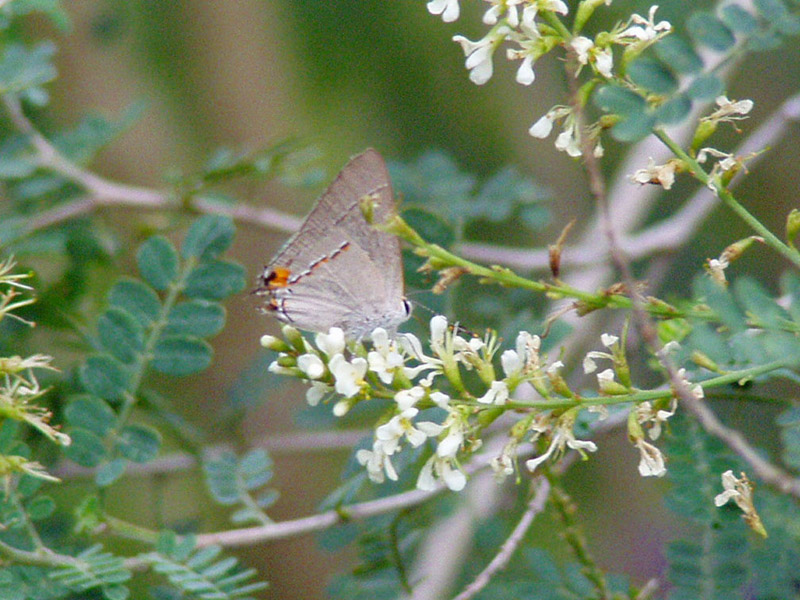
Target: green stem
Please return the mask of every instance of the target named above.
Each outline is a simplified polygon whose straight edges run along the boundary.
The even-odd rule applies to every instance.
[[[674,397],[674,392],[668,388],[660,389],[639,391],[611,396],[584,396],[573,399],[546,400],[525,402],[519,401],[509,401],[499,407],[491,406],[470,400],[455,400],[461,405],[482,408],[500,408],[506,410],[528,410],[532,409],[543,410],[558,410],[589,406],[604,405],[608,406],[627,403],[637,403]],[[754,367],[728,373],[723,375],[698,382],[705,389],[724,386],[734,383],[751,380],[760,375],[793,365],[795,361],[781,360]]]
[[[552,10],[544,10],[538,13],[540,17],[558,32],[565,42],[572,39],[573,35],[556,15]]]
[[[19,549],[4,542],[0,541],[0,555],[5,556],[12,563],[38,566],[54,568],[63,567],[73,567],[80,562],[72,556],[59,554],[43,547],[33,551],[28,551]]]
[[[104,512],[102,515],[102,522],[107,526],[109,533],[124,538],[141,542],[152,546],[156,544],[158,540],[159,532],[137,525],[109,515]]]
[[[719,197],[729,208],[760,236],[764,238],[765,243],[781,254],[800,269],[800,253],[782,241],[765,226],[742,205],[736,199],[727,188],[723,187],[708,175],[697,161],[686,153],[664,130],[656,129],[654,133],[674,154],[688,165],[693,176],[704,185],[712,187],[716,190]]]
[[[447,250],[436,244],[428,243],[400,218],[396,217],[386,230],[397,235],[417,248],[416,253],[429,258],[435,269],[440,269],[450,266],[463,268],[466,272],[503,286],[524,289],[545,294],[551,299],[575,298],[578,302],[574,308],[582,315],[602,308],[623,309],[633,309],[633,301],[625,295],[609,293],[589,293],[559,281],[555,283],[531,280],[516,274],[508,268],[496,266],[486,267],[463,258]],[[694,318],[706,320],[716,320],[716,315],[707,308],[695,308],[687,310],[681,310],[666,303],[648,302],[644,307],[649,314],[661,318]]]

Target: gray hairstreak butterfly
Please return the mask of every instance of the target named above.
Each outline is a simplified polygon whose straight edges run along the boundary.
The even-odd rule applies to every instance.
[[[325,192],[297,231],[266,266],[256,293],[268,297],[265,310],[284,322],[305,330],[327,333],[331,327],[340,327],[348,338],[360,339],[380,327],[392,332],[410,316],[411,308],[405,297],[399,240],[395,236],[377,229],[366,220],[365,213],[371,214],[373,223],[382,224],[396,212],[388,171],[382,158],[375,150],[369,149],[351,160],[341,171]]]

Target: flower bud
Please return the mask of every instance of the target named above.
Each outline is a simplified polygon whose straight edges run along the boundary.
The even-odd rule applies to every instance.
[[[305,352],[305,343],[303,337],[297,329],[290,325],[284,325],[281,331],[286,341],[297,351],[301,353]]]
[[[710,371],[719,373],[722,372],[717,363],[701,351],[696,350],[691,353],[691,360],[697,365],[706,369]]]
[[[285,341],[281,339],[271,335],[263,335],[260,339],[261,346],[270,350],[277,352],[287,352],[292,349]]]

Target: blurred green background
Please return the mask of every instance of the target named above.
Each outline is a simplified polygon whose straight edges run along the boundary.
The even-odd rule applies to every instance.
[[[59,78],[52,86],[51,126],[67,127],[92,110],[114,116],[141,99],[147,104],[143,118],[106,150],[92,167],[104,176],[129,183],[162,188],[170,171],[196,172],[219,146],[250,150],[294,136],[319,148],[326,183],[350,156],[372,145],[390,159],[413,160],[428,149],[444,149],[467,171],[485,178],[509,163],[551,191],[553,224],[542,239],[528,240],[532,248],[551,243],[569,218],[584,218],[594,210],[580,164],[553,149],[552,140],[536,140],[526,129],[554,104],[563,102],[565,90],[560,61],[547,57],[536,67],[537,80],[529,89],[514,83],[514,66],[496,56],[494,77],[482,88],[469,82],[461,49],[449,38],[458,33],[476,40],[486,28],[479,22],[486,3],[463,1],[461,20],[448,24],[427,13],[424,0],[253,0],[221,1],[82,0],[65,4],[73,24],[68,32],[57,31],[43,21],[32,20],[31,33],[57,40]],[[265,383],[262,398],[238,398],[248,412],[245,431],[226,429],[231,412],[229,398],[243,374],[258,382],[268,362],[257,341],[261,333],[277,333],[276,323],[256,312],[257,301],[243,293],[228,304],[230,320],[226,330],[214,340],[216,359],[211,373],[180,386],[186,417],[225,439],[236,439],[242,445],[294,429],[294,415],[304,405],[302,390]],[[573,489],[591,518],[585,525],[604,542],[601,563],[641,581],[661,571],[660,547],[669,526],[657,495],[658,482],[641,481],[635,473],[636,456],[621,437],[601,441],[602,453],[578,469]],[[312,536],[250,548],[240,553],[246,563],[257,567],[272,586],[265,598],[321,598],[331,569],[342,571],[354,557],[320,550]],[[308,515],[335,484],[347,451],[292,454],[276,452],[277,487],[283,494],[272,515],[277,520]],[[746,135],[789,94],[796,92],[800,70],[796,47],[750,56],[733,74],[729,97],[755,99],[753,118],[740,126]],[[774,230],[781,231],[783,215],[797,202],[797,131],[776,146],[740,190],[746,204]],[[200,515],[201,482],[195,476],[163,481],[129,479],[111,492],[145,522],[190,523]],[[703,258],[717,255],[726,244],[748,233],[719,210],[692,249],[676,249],[667,286],[677,292],[699,268]],[[238,197],[303,216],[321,189],[257,183],[240,186]],[[233,254],[246,266],[253,280],[287,234],[241,224]],[[781,266],[765,250],[757,249],[743,258],[740,270],[753,272],[772,288]],[[688,10],[713,3],[663,0],[658,14],[679,28]],[[619,14],[647,13],[649,3],[616,1],[597,25],[609,25]],[[603,540],[603,532],[621,525],[638,536]],[[625,146],[607,143],[607,167],[612,170]],[[130,215],[108,209],[107,220],[123,231]],[[669,214],[684,197],[673,194],[658,209]],[[199,523],[205,530],[226,527],[226,516],[221,513],[217,523]],[[635,496],[641,512],[629,514],[631,496]],[[165,493],[168,502],[156,505],[148,501]],[[729,131],[722,139],[734,144],[737,135]]]

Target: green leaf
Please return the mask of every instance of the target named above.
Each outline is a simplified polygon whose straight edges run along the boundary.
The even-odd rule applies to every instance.
[[[403,211],[403,219],[413,228],[426,240],[448,249],[456,241],[456,236],[453,227],[437,215],[423,208],[418,208],[414,207]]]
[[[146,327],[157,318],[161,307],[159,297],[151,287],[136,279],[124,279],[114,284],[109,293],[109,303],[126,311],[136,317],[142,326]]]
[[[70,26],[69,15],[58,0],[16,0],[13,2],[4,4],[0,13],[0,19],[4,28],[11,25],[4,20],[24,16],[34,12],[40,12],[48,17],[56,27],[62,31],[67,31]]]
[[[713,598],[735,598],[744,582],[744,560],[746,553],[742,552],[747,543],[740,511],[734,507],[715,508],[714,498],[721,490],[720,474],[729,468],[738,473],[741,469],[725,446],[705,433],[696,422],[685,418],[679,412],[671,421],[672,438],[668,440],[667,448],[670,460],[667,476],[674,485],[667,498],[667,505],[680,515],[693,520],[692,535],[689,539],[674,541],[668,547],[669,578],[673,588],[670,598],[688,598],[707,597],[698,590],[713,590]]]
[[[781,0],[753,0],[753,3],[757,10],[766,22],[775,23],[787,15],[787,9]]]
[[[246,284],[244,268],[240,264],[224,261],[211,261],[200,265],[191,272],[187,280],[184,294],[189,297],[210,300],[219,300],[225,298],[242,290]]]
[[[695,52],[694,48],[683,39],[673,34],[662,39],[654,46],[654,50],[659,59],[677,72],[686,74],[698,72],[703,68],[703,62],[699,55]]]
[[[189,336],[164,336],[157,344],[154,350],[154,356],[151,364],[153,368],[162,373],[175,376],[184,376],[202,371],[210,365],[213,357],[213,351],[210,345],[201,339]]]
[[[125,568],[123,559],[103,551],[102,546],[98,544],[78,554],[74,563],[49,571],[49,577],[54,581],[65,585],[76,592],[84,592],[91,589],[100,588],[104,593],[107,588],[118,587],[120,583],[127,581],[131,578],[131,572]],[[119,598],[115,595],[112,600]],[[116,594],[120,592],[112,592]]]
[[[694,100],[702,101],[713,100],[723,92],[724,86],[722,82],[718,77],[711,73],[707,73],[698,77],[691,83],[686,92],[688,96]]]
[[[786,465],[796,470],[800,469],[800,407],[795,406],[786,410],[777,417],[776,423],[781,429],[781,438],[783,449],[782,457]]]
[[[267,451],[262,448],[257,448],[244,455],[239,462],[238,471],[244,486],[248,490],[253,490],[262,486],[271,480],[273,475],[273,462]]]
[[[154,459],[158,454],[161,444],[161,434],[156,430],[147,426],[139,424],[133,424],[124,427],[119,433],[115,441],[115,449],[124,457],[133,462],[144,463]]]
[[[513,167],[506,167],[491,176],[481,187],[477,194],[469,201],[465,203],[464,210],[459,216],[459,220],[464,218],[489,220],[494,223],[501,223],[513,217],[519,207],[525,207],[543,202],[547,197],[543,189],[533,183],[528,177],[524,176]]]
[[[207,485],[214,499],[222,505],[232,505],[238,502],[242,495],[236,471],[237,461],[235,454],[231,452],[223,452],[218,457],[204,461],[203,466]]]
[[[800,17],[795,14],[787,14],[775,22],[775,26],[777,31],[787,36],[794,36],[800,33]]]
[[[593,98],[594,104],[603,111],[615,114],[624,115],[640,114],[647,109],[647,103],[643,97],[628,89],[615,85],[604,85],[595,92]]]
[[[125,363],[132,363],[142,351],[144,346],[144,332],[140,323],[136,317],[119,307],[112,307],[99,317],[97,326],[99,339],[102,347],[119,360]]]
[[[656,94],[665,95],[671,94],[678,88],[678,83],[675,77],[666,66],[659,61],[647,58],[638,58],[629,65],[628,70],[628,74],[633,82],[637,85]]]
[[[102,439],[96,434],[88,430],[79,428],[75,428],[70,431],[72,443],[64,449],[64,453],[69,459],[82,466],[87,467],[95,467],[106,457],[107,451]]]
[[[225,323],[225,310],[219,303],[204,300],[193,300],[176,304],[169,313],[165,333],[183,335],[190,335],[203,338],[213,336],[221,331]]]
[[[53,499],[47,496],[37,496],[27,503],[26,503],[25,508],[29,518],[35,521],[45,519],[52,515],[55,510],[56,505]]]
[[[82,428],[92,432],[102,437],[115,425],[116,415],[105,401],[90,395],[77,395],[71,397],[71,401],[67,405],[65,411],[65,417],[68,423],[74,427]]]
[[[56,77],[56,70],[52,63],[52,57],[55,51],[55,45],[50,42],[41,42],[29,49],[20,43],[13,42],[6,45],[0,58],[0,94],[17,93],[35,86],[39,86],[52,80]]]
[[[29,177],[34,173],[37,167],[36,161],[26,138],[22,136],[8,136],[0,148],[0,178],[5,179],[20,179]]]
[[[75,127],[61,133],[53,138],[53,142],[60,151],[72,161],[81,165],[87,165],[94,157],[99,150],[110,143],[122,133],[140,119],[146,108],[144,102],[135,102],[128,107],[117,120],[110,120],[99,114],[92,114],[84,117],[82,121]]]
[[[95,482],[98,487],[106,487],[112,484],[120,478],[124,473],[128,463],[128,461],[123,458],[116,458],[102,465],[97,471],[95,475]]]
[[[100,398],[108,400],[118,400],[122,398],[130,382],[130,374],[124,365],[112,356],[105,354],[99,354],[88,357],[85,363],[80,367],[79,374],[82,385],[90,393]]]
[[[475,177],[462,171],[453,157],[440,151],[426,151],[412,164],[404,164],[392,162],[388,165],[394,189],[403,197],[405,206],[417,205],[434,210],[451,222],[457,222],[468,208],[476,183]]]
[[[126,586],[120,585],[112,585],[110,586],[102,586],[101,591],[106,600],[126,600],[130,595],[130,590]]]
[[[735,37],[728,27],[712,13],[704,11],[699,11],[692,14],[687,23],[687,27],[691,36],[694,38],[697,43],[704,45],[718,52],[724,52],[730,49],[735,43]]]
[[[783,44],[783,38],[775,31],[771,29],[766,31],[758,31],[749,38],[747,43],[748,49],[755,52],[758,51],[766,51],[773,50],[782,46]]]
[[[775,299],[754,279],[747,277],[738,278],[733,286],[735,298],[748,311],[757,318],[760,324],[770,328],[778,329],[791,319],[790,315],[776,303]]]
[[[230,557],[214,562],[221,553],[221,549],[216,546],[208,546],[188,555],[183,553],[179,558],[170,554],[150,553],[139,557],[152,565],[155,572],[163,574],[169,579],[170,583],[193,597],[211,600],[231,600],[248,596],[267,587],[267,583],[250,581],[256,574],[255,569],[242,570],[237,559]]]
[[[720,9],[720,17],[723,23],[733,31],[743,35],[749,35],[758,29],[758,21],[752,14],[737,4],[727,4]]]
[[[695,280],[694,286],[695,292],[695,297],[704,299],[707,304],[716,312],[722,322],[734,333],[744,331],[746,327],[746,318],[744,314],[737,305],[728,290],[715,282],[709,276],[699,275]]]
[[[204,215],[194,222],[187,233],[182,246],[182,256],[187,259],[193,257],[203,261],[214,259],[229,247],[235,234],[235,228],[232,220],[228,217],[216,215]]]
[[[800,323],[800,277],[793,272],[787,270],[781,277],[781,289],[783,293],[790,296],[787,308],[793,320]]]
[[[163,236],[158,235],[150,238],[141,245],[137,254],[137,264],[142,277],[157,290],[164,290],[177,278],[179,261],[178,254],[171,242]]]
[[[656,121],[661,124],[677,124],[683,122],[690,113],[692,106],[691,100],[683,93],[671,98],[656,109],[655,114]]]
[[[636,114],[631,114],[612,127],[611,134],[616,140],[624,142],[633,142],[638,141],[650,134],[655,124],[655,116],[644,112]]]

